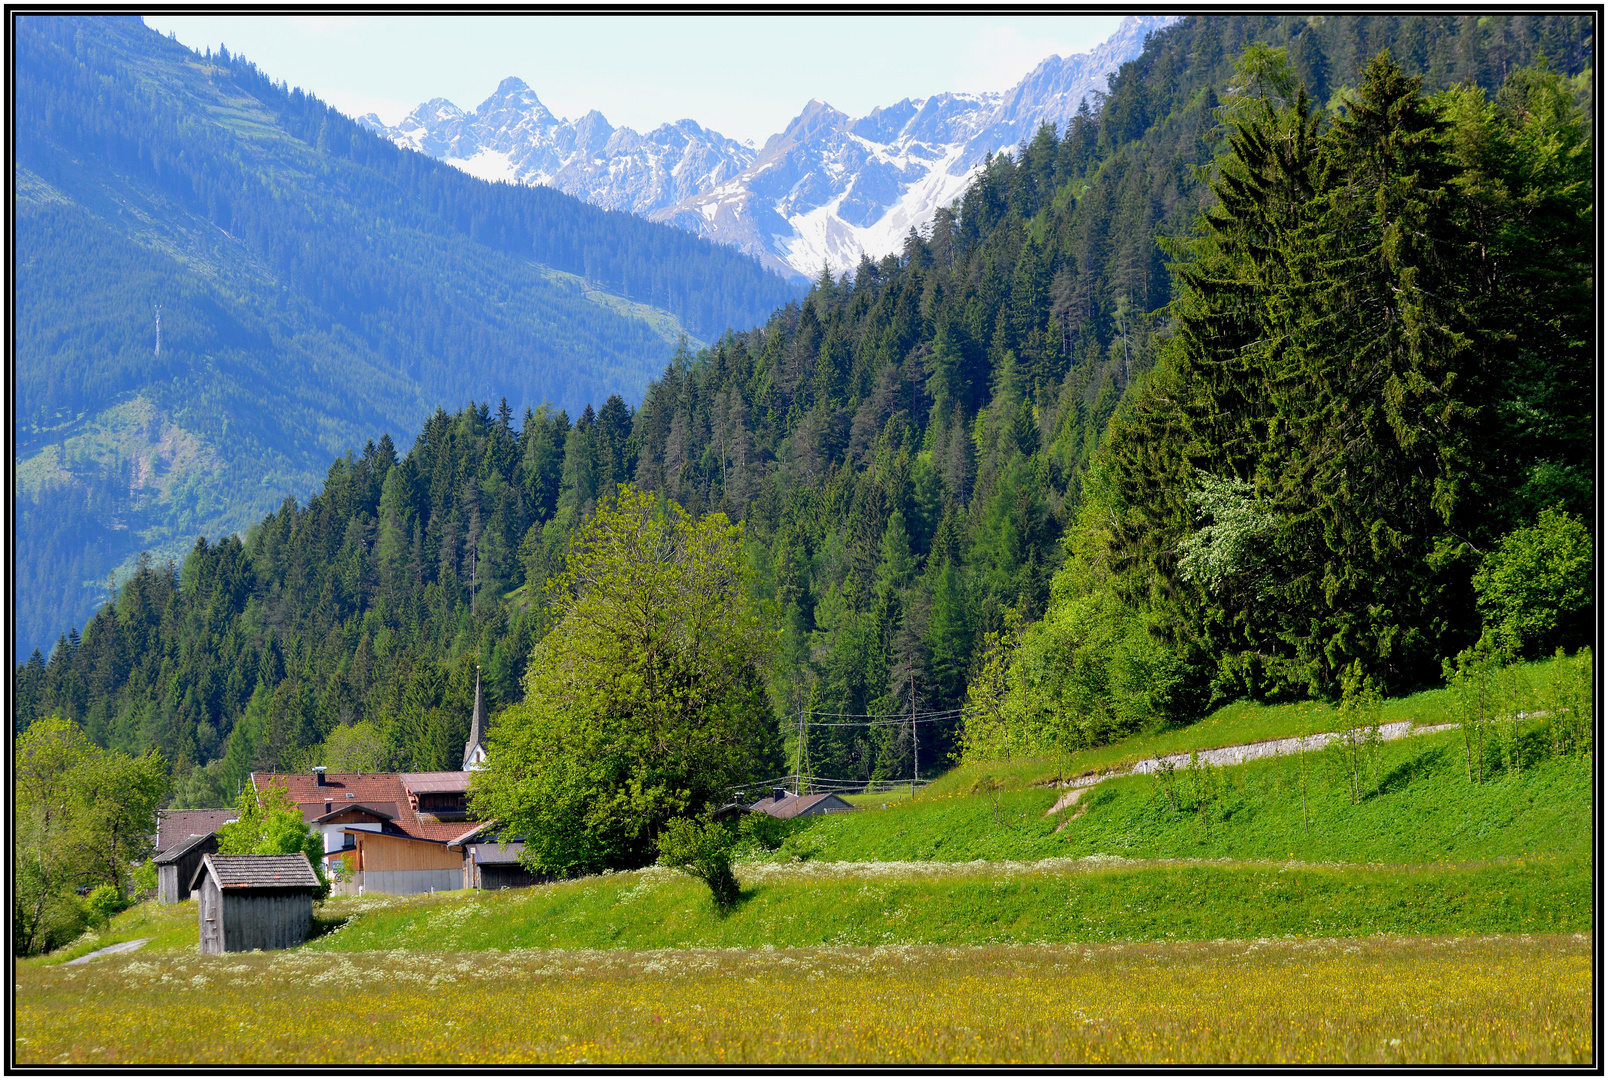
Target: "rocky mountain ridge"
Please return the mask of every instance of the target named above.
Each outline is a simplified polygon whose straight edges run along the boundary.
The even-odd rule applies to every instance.
[[[855,119],[820,100],[812,100],[788,126],[757,150],[686,119],[643,133],[613,126],[595,109],[574,122],[554,117],[525,82],[509,77],[471,113],[439,97],[423,104],[393,128],[371,113],[357,122],[397,142],[486,179],[552,186],[602,207],[635,213],[744,250],[786,276],[813,278],[825,264],[837,273],[853,268],[864,254],[876,258],[898,249],[909,228],[919,228],[964,191],[967,181],[988,155],[1015,147],[1046,121],[1063,127],[1085,102],[1097,112],[1109,74],[1141,53],[1146,36],[1175,21],[1171,16],[1127,16],[1113,36],[1088,53],[1048,58],[1006,93],[940,93],[924,99],[907,99]]]

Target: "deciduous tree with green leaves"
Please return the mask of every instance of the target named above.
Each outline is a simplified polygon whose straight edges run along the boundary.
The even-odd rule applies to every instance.
[[[1533,657],[1564,645],[1577,646],[1591,638],[1593,542],[1585,523],[1557,509],[1542,510],[1535,524],[1509,532],[1482,562],[1472,581],[1486,632],[1495,647],[1518,656]]]
[[[737,838],[732,830],[717,822],[706,819],[677,818],[670,821],[658,838],[659,864],[682,870],[707,884],[718,909],[723,912],[730,910],[740,896],[740,886],[731,869],[733,849]]]
[[[73,893],[81,885],[104,885],[117,898],[126,894],[131,865],[149,857],[156,828],[156,811],[169,785],[166,762],[154,751],[137,759],[119,751],[97,748],[77,725],[56,715],[35,720],[16,740],[13,791],[16,834],[12,855],[15,876],[12,896],[15,949],[23,955],[47,951],[68,941],[82,929],[89,914]]]
[[[773,754],[774,722],[764,690],[763,672],[774,644],[750,600],[740,529],[717,512],[696,520],[671,501],[660,502],[630,485],[621,485],[578,530],[563,571],[546,586],[559,621],[531,654],[524,703],[506,711],[490,735],[487,766],[473,778],[472,803],[483,818],[497,818],[506,833],[524,835],[527,859],[535,869],[558,874],[646,865],[655,857],[655,840],[669,822],[722,800],[727,789],[761,773]]]

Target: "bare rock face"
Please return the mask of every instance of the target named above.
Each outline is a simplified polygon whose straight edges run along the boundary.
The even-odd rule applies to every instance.
[[[985,158],[1029,140],[1043,122],[1064,128],[1085,101],[1097,113],[1109,75],[1142,51],[1145,37],[1174,21],[1170,16],[1128,16],[1111,38],[1089,53],[1047,59],[1006,94],[947,93],[902,101],[854,119],[822,101],[812,100],[790,124],[758,150],[685,119],[642,133],[612,126],[595,110],[576,121],[555,119],[525,82],[509,77],[471,114],[440,98],[424,103],[394,128],[370,113],[358,122],[392,140],[487,179],[549,185],[604,208],[627,211],[738,247],[787,277],[815,278],[825,265],[836,275],[853,268],[865,254],[875,259],[900,249],[904,236],[959,196]]]

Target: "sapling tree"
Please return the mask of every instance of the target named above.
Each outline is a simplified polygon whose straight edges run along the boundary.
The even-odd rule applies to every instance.
[[[1373,679],[1364,675],[1360,663],[1354,660],[1342,675],[1342,698],[1340,703],[1341,731],[1331,745],[1338,758],[1352,804],[1360,803],[1364,796],[1365,774],[1377,790],[1377,768],[1381,739],[1379,722],[1382,702]]]
[[[1178,810],[1178,803],[1176,777],[1176,766],[1171,762],[1164,759],[1157,761],[1157,766],[1153,774],[1155,781],[1155,789],[1161,799],[1165,800],[1170,810],[1176,814]]]
[[[1553,754],[1561,756],[1573,753],[1590,754],[1593,725],[1593,657],[1590,647],[1580,649],[1574,657],[1569,657],[1560,645],[1554,653],[1551,672],[1543,692],[1544,696],[1549,748]]]
[[[740,888],[730,866],[736,837],[730,829],[706,817],[698,819],[684,818],[672,819],[658,838],[659,864],[681,870],[704,882],[709,888],[716,907],[723,912],[730,910],[740,897]]]
[[[1495,674],[1494,713],[1497,720],[1496,729],[1499,738],[1504,765],[1517,777],[1522,776],[1523,762],[1523,729],[1529,704],[1529,689],[1521,669],[1516,664],[1498,668]]]
[[[1498,659],[1483,640],[1480,644],[1461,651],[1454,660],[1443,661],[1443,674],[1453,694],[1456,712],[1464,737],[1467,775],[1470,782],[1483,784],[1485,777],[1485,743],[1486,731],[1492,717],[1496,689],[1494,675]]]

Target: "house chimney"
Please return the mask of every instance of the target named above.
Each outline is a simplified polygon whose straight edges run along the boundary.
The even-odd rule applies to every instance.
[[[773,789],[773,801],[779,803],[789,795],[784,788],[778,787]]]
[[[333,806],[333,800],[332,796],[326,795],[324,801],[324,812],[326,815],[332,812]]]
[[[316,786],[327,786],[326,775],[326,766],[313,766],[313,771],[316,781]]]

